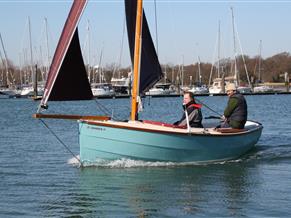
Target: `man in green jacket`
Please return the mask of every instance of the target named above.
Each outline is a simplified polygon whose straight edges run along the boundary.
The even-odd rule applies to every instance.
[[[234,84],[231,83],[226,85],[226,92],[229,98],[227,105],[227,106],[224,111],[224,116],[223,114],[222,118],[224,122],[220,127],[225,128],[229,127],[239,129],[243,129],[245,124],[247,120],[247,104],[245,99],[243,95],[237,92],[236,88]]]

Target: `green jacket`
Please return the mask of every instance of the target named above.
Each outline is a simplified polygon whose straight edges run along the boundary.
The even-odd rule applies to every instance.
[[[244,128],[245,123],[247,119],[247,104],[245,99],[242,94],[237,93],[230,97],[226,108],[224,112],[224,116],[226,117],[229,124],[232,128],[240,128],[238,129]]]

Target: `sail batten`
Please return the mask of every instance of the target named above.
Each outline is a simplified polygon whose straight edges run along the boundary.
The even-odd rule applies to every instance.
[[[76,54],[81,52],[78,35],[77,26],[84,9],[87,3],[87,0],[75,0],[73,3],[64,27],[59,41],[51,64],[46,84],[45,89],[44,95],[41,102],[41,105],[46,105],[48,100],[77,100],[88,99],[92,98],[91,88],[88,93],[88,87],[90,88],[82,56],[81,54]],[[78,96],[74,96],[73,97],[74,93],[69,93],[68,87],[72,87],[80,91],[85,90],[85,94],[79,93]],[[66,77],[70,79],[61,85],[56,85],[60,83],[59,78]],[[75,80],[81,80],[82,84],[76,87],[75,86]],[[73,55],[68,53],[74,51]],[[81,74],[81,76],[76,76],[77,74]],[[81,70],[81,73],[76,71]],[[83,79],[85,75],[86,79]]]
[[[144,11],[143,10],[142,31],[142,36],[141,59],[140,65],[139,88],[139,94],[143,94],[147,91],[157,82],[161,79],[163,75],[156,51],[152,40],[147,21]],[[136,25],[137,1],[129,0],[125,0],[126,19],[128,36],[132,66],[134,62],[135,31]]]

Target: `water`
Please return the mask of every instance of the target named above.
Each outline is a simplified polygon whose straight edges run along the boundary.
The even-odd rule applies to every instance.
[[[291,179],[291,131],[290,127],[291,101],[291,95],[267,95],[265,96],[247,96],[249,111],[249,119],[256,120],[264,125],[263,134],[254,150],[237,160],[213,164],[195,165],[185,165],[169,163],[159,163],[125,160],[101,163],[97,166],[85,168],[79,168],[72,156],[43,125],[39,120],[34,119],[30,116],[35,113],[38,103],[28,99],[0,99],[0,217],[241,217],[289,217],[291,213],[290,205],[291,199],[290,183]],[[145,110],[140,119],[152,119],[169,122],[173,122],[180,118],[182,113],[180,105],[182,98],[153,98],[144,102]],[[47,124],[57,135],[75,154],[79,154],[78,139],[78,126],[75,121],[53,120],[46,120]],[[99,114],[94,100],[84,102],[65,102],[61,103],[51,102],[49,112],[54,113]],[[110,114],[120,119],[128,119],[128,99],[98,100],[105,106]],[[197,98],[215,110],[221,113],[227,102],[227,98],[222,96]],[[203,106],[204,117],[215,114]]]

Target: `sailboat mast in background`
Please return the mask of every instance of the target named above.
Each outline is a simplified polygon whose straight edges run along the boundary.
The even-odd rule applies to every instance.
[[[9,73],[8,60],[6,51],[4,45],[3,40],[0,32],[0,39],[4,55],[4,60],[2,60],[4,67],[5,65],[6,75],[6,85],[8,88],[11,84],[11,82],[9,80]]]
[[[234,78],[235,82],[234,80],[236,86],[240,85],[239,84],[239,79],[237,67],[237,62],[236,58],[237,54],[236,49],[236,45],[235,30],[234,20],[233,7],[231,7],[232,22],[233,38],[234,59],[233,61],[234,61],[233,65],[234,69]]]

